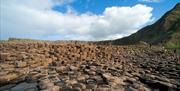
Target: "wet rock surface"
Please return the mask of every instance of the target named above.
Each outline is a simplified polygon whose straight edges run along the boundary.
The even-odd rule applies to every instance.
[[[0,43],[0,91],[180,91],[180,54],[172,52],[162,48],[154,46],[150,48],[147,46],[136,45],[130,46],[121,46],[103,45],[99,45],[84,43],[62,43],[40,42],[7,42],[3,43]]]

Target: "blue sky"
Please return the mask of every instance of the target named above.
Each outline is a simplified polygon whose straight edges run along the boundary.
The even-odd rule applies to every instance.
[[[132,6],[138,4],[143,4],[153,7],[153,12],[152,10],[153,16],[154,16],[156,20],[160,18],[165,13],[171,9],[179,2],[180,2],[180,0],[151,0],[144,1],[142,0],[77,0],[70,4],[71,8],[72,7],[78,12],[80,13],[91,12],[95,14],[102,14],[106,7],[121,6]],[[66,7],[58,5],[57,5],[53,7],[53,9],[59,12],[66,12]]]
[[[105,40],[121,38],[129,35],[137,31],[143,27],[147,25],[151,24],[158,20],[162,15],[174,7],[180,0],[22,0],[0,0],[0,40],[6,40],[11,37],[22,38],[38,39],[43,40],[94,40],[92,41],[101,40]]]

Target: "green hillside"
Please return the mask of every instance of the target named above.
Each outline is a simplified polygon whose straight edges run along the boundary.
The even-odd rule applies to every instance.
[[[163,16],[155,23],[146,27],[143,28],[137,32],[129,36],[119,39],[112,41],[112,44],[119,45],[137,44],[138,43],[141,41],[147,42],[147,43],[156,45],[158,44],[162,44],[169,48],[180,48],[180,3],[178,3],[173,9],[168,12]]]

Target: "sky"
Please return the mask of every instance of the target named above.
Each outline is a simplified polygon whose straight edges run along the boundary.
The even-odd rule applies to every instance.
[[[136,32],[140,29],[155,22],[165,13],[174,7],[180,0],[0,0],[0,40],[6,40],[9,38],[23,38],[27,39],[50,40],[82,40],[91,41],[108,40],[120,38],[124,37]]]

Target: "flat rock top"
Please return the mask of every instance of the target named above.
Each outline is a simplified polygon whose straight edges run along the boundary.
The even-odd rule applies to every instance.
[[[97,45],[90,43],[62,43],[40,42],[4,42],[0,44],[0,90],[25,91],[37,91],[41,90],[50,91],[86,91],[90,90],[99,91],[148,91],[154,90],[167,91],[173,91],[180,90],[180,54],[165,49],[161,47],[144,45],[119,46],[109,45]]]

